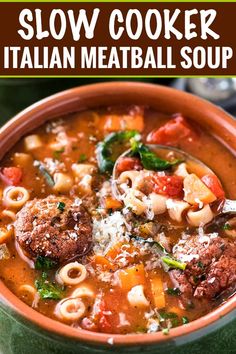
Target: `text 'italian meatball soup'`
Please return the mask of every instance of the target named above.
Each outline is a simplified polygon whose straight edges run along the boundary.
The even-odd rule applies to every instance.
[[[49,122],[21,139],[0,163],[0,278],[13,293],[28,305],[44,315],[73,327],[90,331],[115,334],[146,333],[162,332],[165,336],[175,327],[184,325],[210,312],[235,293],[236,285],[236,217],[232,215],[218,217],[226,199],[236,199],[236,157],[215,138],[180,113],[169,117],[150,108],[134,106],[117,106],[76,113]]]

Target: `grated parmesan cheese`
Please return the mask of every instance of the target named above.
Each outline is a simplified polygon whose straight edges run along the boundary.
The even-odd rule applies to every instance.
[[[115,338],[112,337],[108,338],[107,343],[111,345],[115,344],[114,343],[114,339]]]
[[[126,317],[125,313],[121,312],[119,314],[119,322],[118,327],[121,327],[130,326],[130,322],[126,319]]]
[[[105,255],[109,249],[119,242],[125,241],[128,242],[129,240],[129,236],[125,224],[125,220],[123,215],[118,211],[117,211],[110,215],[105,218],[98,220],[94,218],[93,221],[93,232],[94,250],[95,254],[100,254]]]

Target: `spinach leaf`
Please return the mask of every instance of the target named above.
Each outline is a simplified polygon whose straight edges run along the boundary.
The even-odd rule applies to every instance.
[[[166,320],[167,319],[174,319],[178,318],[178,315],[176,313],[172,312],[160,312],[159,314],[161,318]]]
[[[179,319],[177,314],[173,312],[163,312],[159,313],[159,314],[162,322],[163,320],[164,322],[168,327],[168,329],[170,325],[171,327],[172,328],[177,327],[179,324]]]
[[[223,226],[223,230],[232,230],[232,226],[228,223],[225,223]]]
[[[113,168],[115,163],[114,159],[112,158],[114,145],[117,143],[123,144],[128,143],[131,138],[134,138],[134,140],[138,139],[140,136],[138,132],[133,130],[131,131],[122,131],[109,134],[104,140],[105,141],[100,142],[97,147],[97,159],[100,172],[105,173],[112,173]]]
[[[57,266],[57,262],[50,259],[51,258],[40,256],[39,255],[36,259],[35,264],[35,269],[38,270],[49,270],[55,268]]]
[[[55,183],[52,177],[41,162],[39,161],[35,161],[34,164],[34,166],[38,167],[39,170],[42,175],[49,186],[52,187],[56,184]]]
[[[204,266],[202,262],[200,260],[197,264],[198,267],[202,269],[204,268]]]
[[[63,296],[63,291],[64,289],[55,284],[51,282],[47,279],[47,273],[43,272],[41,278],[37,279],[35,282],[35,286],[42,300],[43,299],[49,299],[58,300],[62,298]]]
[[[177,296],[181,295],[181,292],[179,288],[168,288],[166,291],[166,292],[168,295]]]
[[[131,150],[133,155],[139,155],[140,158],[143,166],[144,166],[144,168],[148,170],[161,171],[168,169],[175,165],[180,163],[182,161],[178,160],[168,161],[160,158],[145,145],[142,143],[136,140],[132,140],[131,145]]]
[[[188,324],[189,323],[189,319],[185,316],[183,316],[182,319],[182,323],[184,324]]]

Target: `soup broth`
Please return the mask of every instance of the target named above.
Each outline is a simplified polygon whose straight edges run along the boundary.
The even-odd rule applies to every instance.
[[[146,107],[125,107],[114,107],[76,113],[51,121],[20,140],[1,162],[0,183],[0,278],[17,297],[44,315],[72,326],[92,331],[123,334],[130,333],[149,333],[161,331],[166,335],[173,327],[184,325],[204,315],[220,304],[235,292],[236,270],[235,218],[226,219],[222,225],[213,222],[225,198],[236,199],[236,179],[235,156],[202,128],[197,127],[181,115],[167,116]],[[213,172],[192,168],[190,163],[177,158],[175,151],[176,147],[190,154],[207,165]],[[153,143],[168,146],[168,150],[160,156],[153,148]],[[129,153],[119,156],[129,149]]]

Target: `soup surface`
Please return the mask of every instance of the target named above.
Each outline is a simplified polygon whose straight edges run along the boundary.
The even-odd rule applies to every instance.
[[[42,314],[77,328],[108,333],[150,333],[160,331],[165,335],[174,327],[183,325],[206,314],[234,293],[236,281],[236,218],[223,218],[216,222],[214,218],[227,198],[236,199],[236,178],[235,157],[214,138],[179,114],[169,117],[145,107],[129,106],[81,112],[49,122],[21,140],[7,155],[1,163],[0,176],[0,278],[19,298]],[[211,170],[178,152],[177,148],[183,150],[206,164]],[[154,144],[164,145],[159,150]]]

